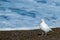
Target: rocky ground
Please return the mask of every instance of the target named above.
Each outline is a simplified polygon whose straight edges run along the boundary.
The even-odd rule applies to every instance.
[[[41,33],[42,31],[38,29],[36,30],[21,30],[9,31],[0,31],[0,40],[60,40],[60,28],[55,28],[51,29],[54,31],[48,33],[46,36],[44,34],[42,37]]]

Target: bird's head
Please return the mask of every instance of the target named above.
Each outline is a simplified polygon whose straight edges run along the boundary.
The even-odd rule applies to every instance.
[[[43,20],[42,18],[40,23],[44,22],[44,18]]]

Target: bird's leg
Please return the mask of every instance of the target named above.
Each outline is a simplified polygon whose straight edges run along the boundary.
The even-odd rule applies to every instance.
[[[46,31],[44,36],[48,36],[47,35]]]
[[[47,32],[42,32],[42,35],[40,36],[47,36]]]
[[[44,36],[45,33],[43,31],[41,36]]]

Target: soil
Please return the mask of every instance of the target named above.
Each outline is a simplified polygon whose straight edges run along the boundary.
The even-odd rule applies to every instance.
[[[60,40],[60,28],[52,28],[53,31],[52,32],[48,32],[48,34],[46,35],[42,35],[42,31],[40,29],[32,30],[20,30],[8,31],[0,31],[0,40]]]

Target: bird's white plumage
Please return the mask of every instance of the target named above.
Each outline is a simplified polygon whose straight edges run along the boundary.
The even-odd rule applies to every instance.
[[[53,30],[49,27],[48,26],[45,22],[43,18],[42,20],[41,18],[40,29],[46,33],[50,31],[51,31]]]

